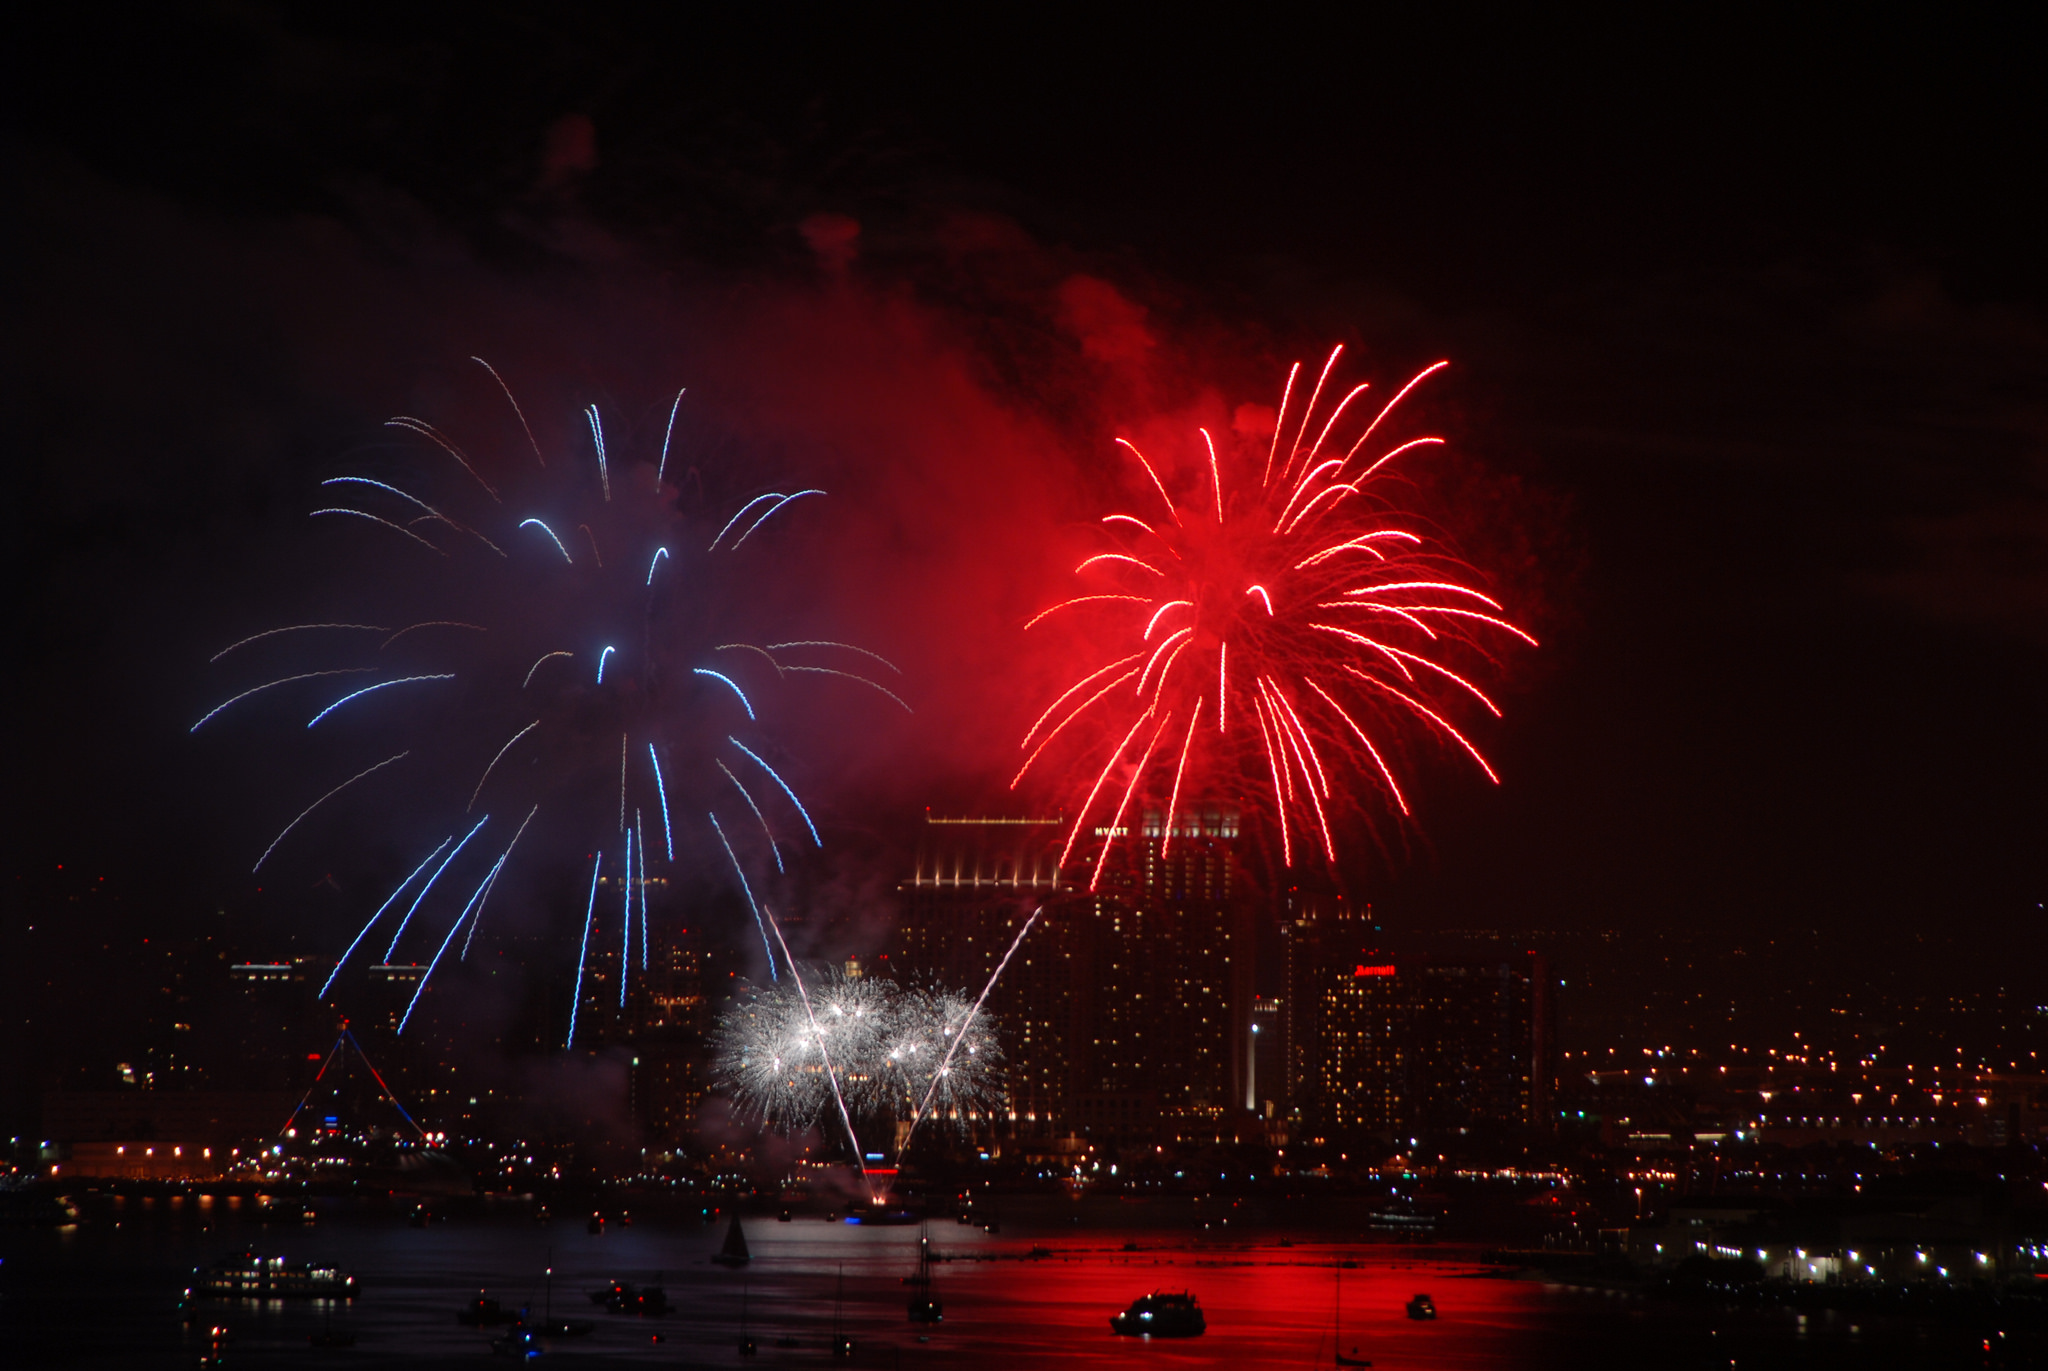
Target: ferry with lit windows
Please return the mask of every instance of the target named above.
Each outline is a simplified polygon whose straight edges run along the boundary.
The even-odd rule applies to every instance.
[[[353,1299],[358,1287],[355,1276],[331,1267],[318,1267],[303,1263],[289,1263],[282,1257],[260,1257],[247,1252],[220,1260],[210,1267],[195,1269],[193,1285],[186,1291],[187,1298],[290,1298]]]

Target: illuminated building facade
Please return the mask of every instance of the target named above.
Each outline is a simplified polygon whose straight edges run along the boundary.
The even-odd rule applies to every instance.
[[[1241,1105],[1245,1089],[1252,996],[1249,911],[1238,897],[1234,849],[1240,822],[1235,810],[1211,808],[1180,812],[1170,833],[1160,813],[1146,812],[1130,845],[1112,858],[1092,904],[1092,987],[1096,1000],[1088,1045],[1087,1086],[1099,1094],[1141,1094],[1156,1097],[1163,1129],[1177,1136],[1213,1134],[1217,1125]]]
[[[929,980],[971,996],[978,995],[1034,910],[1044,911],[990,995],[986,1008],[1000,1025],[1007,1063],[1009,1107],[1020,1133],[1051,1133],[1075,1084],[1074,1065],[1083,1046],[1089,997],[1080,991],[1086,940],[1058,866],[1064,821],[1056,817],[942,817],[929,814],[911,878],[900,885],[901,913],[886,960],[891,974],[910,981]]]
[[[1239,897],[1232,849],[1239,832],[1236,812],[1214,809],[1183,812],[1170,841],[1162,816],[1149,813],[1119,844],[1096,892],[1081,890],[1076,873],[1060,871],[1061,819],[931,818],[912,878],[899,886],[904,909],[889,957],[894,975],[930,978],[978,994],[1034,908],[1041,916],[989,997],[1008,1053],[1010,1105],[1020,1133],[1073,1133],[1133,1140],[1159,1132],[1209,1135],[1240,1104],[1246,1084],[1251,1003],[1249,913]]]

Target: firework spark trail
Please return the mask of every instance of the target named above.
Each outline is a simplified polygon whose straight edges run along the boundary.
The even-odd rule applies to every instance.
[[[392,686],[418,682],[455,679],[455,673],[441,673],[408,676],[374,684],[340,698],[315,715],[305,726],[310,729],[341,706],[370,693]]]
[[[686,388],[679,389],[673,402],[664,435],[664,439],[656,474],[657,490],[664,478],[676,416],[682,399],[686,392]]]
[[[792,502],[805,496],[814,495],[822,496],[826,494],[824,490],[808,489],[777,497],[777,502],[764,512],[735,540],[732,546],[735,551],[755,531],[761,527],[768,519]]]
[[[347,961],[382,915],[391,907],[410,884],[454,839],[452,833],[439,843],[428,855],[392,892],[365,924],[340,958],[316,998],[324,999]]]
[[[599,411],[595,403],[586,407],[586,413],[594,442],[605,501],[611,502],[611,488],[609,477],[607,455]]]
[[[390,963],[392,956],[410,921],[441,875],[455,859],[470,840],[490,820],[487,813],[455,846],[424,884],[394,934],[386,953],[386,963]]]
[[[756,817],[768,840],[778,873],[785,872],[778,843],[775,838],[772,828],[756,802],[738,778],[722,760],[717,760],[716,765],[732,782]]]
[[[590,932],[594,917],[595,898],[603,857],[601,850],[596,855],[593,865],[589,897],[579,954],[579,958],[572,999],[571,1017],[565,1047],[572,1050],[574,1045]]]
[[[757,718],[751,703],[739,685],[728,676],[720,672],[706,668],[692,668],[693,674],[712,678],[728,686],[739,699],[745,709],[750,722]]]
[[[832,675],[859,682],[881,693],[898,705],[907,713],[915,713],[912,707],[899,696],[873,680],[855,673],[832,668],[787,664],[782,669],[789,672]]]
[[[266,848],[252,869],[252,874],[260,870],[264,863],[288,834],[313,811],[337,794],[377,771],[402,759],[411,754],[410,748],[363,770],[321,796],[285,826]]]
[[[439,627],[454,627],[479,632],[488,632],[484,626],[453,620],[431,620],[413,623],[395,631],[379,645],[380,650],[387,648],[399,639],[420,629]]]
[[[822,840],[808,812],[793,790],[768,763],[735,737],[728,736],[728,741],[744,753],[765,771],[783,791],[804,821],[817,846],[822,847]]]
[[[1097,803],[1113,805],[1089,884],[1097,889],[1133,806],[1162,804],[1162,851],[1170,849],[1186,793],[1264,792],[1284,865],[1293,866],[1298,835],[1329,864],[1338,861],[1340,820],[1362,808],[1347,784],[1355,774],[1404,816],[1410,809],[1395,771],[1396,741],[1416,733],[1466,754],[1497,784],[1498,776],[1436,695],[1454,690],[1498,717],[1498,707],[1452,660],[1463,653],[1493,659],[1488,635],[1503,634],[1533,646],[1535,639],[1501,615],[1499,602],[1463,580],[1471,569],[1398,524],[1400,507],[1378,482],[1392,462],[1443,444],[1437,436],[1374,439],[1409,394],[1446,364],[1426,367],[1365,421],[1359,384],[1338,395],[1333,348],[1310,386],[1299,363],[1290,370],[1265,453],[1220,449],[1213,432],[1198,429],[1192,497],[1180,504],[1157,463],[1124,438],[1116,441],[1142,469],[1145,507],[1156,497],[1168,521],[1115,512],[1102,521],[1118,546],[1083,559],[1075,572],[1112,581],[1100,592],[1070,596],[1029,619],[1027,628],[1062,610],[1083,611],[1112,625],[1108,660],[1069,686],[1025,733],[1014,789],[1059,743],[1094,758],[1072,764],[1086,797],[1074,807],[1060,862],[1069,862],[1082,835],[1104,820]],[[1160,745],[1169,730],[1181,746]]]
[[[498,859],[487,879],[484,891],[484,901],[487,901],[498,874],[502,870],[529,824],[540,809],[537,803],[529,812]],[[469,934],[465,939],[461,960],[466,959],[484,911],[484,902],[478,902],[475,918],[471,921]]]
[[[663,780],[658,755],[654,744],[649,742],[648,749],[662,811],[667,861],[674,862],[673,830],[670,821],[670,815],[665,784]]]
[[[574,654],[566,650],[556,650],[544,654],[535,661],[522,682],[522,690],[531,685],[533,676],[546,661],[556,657],[564,657],[573,658]]]
[[[967,1031],[979,1014],[986,999],[1026,935],[1043,912],[1043,905],[1036,908],[1027,919],[974,1003],[927,1090],[914,1115],[897,1154],[898,1166],[942,1079],[949,1068],[960,1044],[967,1041]]]
[[[732,864],[757,923],[767,958],[771,980],[779,979],[772,948],[769,944],[766,928],[762,921],[761,908],[754,896],[742,866],[714,812],[708,816]]]
[[[385,626],[345,623],[308,623],[280,627],[253,634],[229,645],[209,659],[209,663],[217,663],[224,657],[242,647],[258,641],[282,634],[316,629],[325,630],[354,630],[376,632],[389,632]]]
[[[825,1043],[825,1035],[819,1025],[799,968],[790,953],[780,927],[771,910],[764,910],[797,989],[816,1041],[819,1054],[848,1138],[855,1164],[864,1183],[867,1176],[863,1153]]]
[[[628,983],[630,974],[633,921],[633,830],[627,829],[625,833],[621,962],[619,986],[619,1007],[622,1011],[626,1008]]]
[[[446,557],[446,552],[404,526],[364,511],[343,507],[329,507],[310,511],[308,517],[318,517],[324,515],[348,515],[367,520],[391,529],[433,551],[440,556]]]
[[[546,522],[536,517],[530,517],[520,522],[519,527],[524,528],[530,526],[538,527],[548,536],[560,552],[566,563],[573,565],[574,559],[560,538]]]
[[[873,659],[899,675],[903,674],[902,669],[888,659],[875,652],[852,644],[831,640],[802,640],[768,644],[769,651],[783,651],[788,649],[809,647],[838,649],[855,653]]]
[[[640,968],[644,973],[648,968],[647,866],[644,847],[645,827],[640,811],[635,809],[635,831],[637,835],[640,877],[639,886]]]
[[[474,361],[485,368],[496,382],[519,419],[534,454],[540,466],[545,467],[546,463],[522,409],[513,393],[495,367],[481,357],[472,356],[470,360]]]
[[[376,668],[342,668],[303,673],[271,681],[246,690],[215,707],[188,729],[188,733],[195,733],[203,725],[226,709],[244,699],[274,687],[312,678],[344,674],[369,674]]]
[[[438,964],[471,912],[485,896],[503,863],[502,857],[486,874],[450,925],[444,938],[420,979],[396,1030],[396,1035],[402,1035]]]
[[[453,457],[476,482],[496,503],[500,500],[497,490],[484,480],[461,450],[434,426],[422,420],[408,416],[395,416],[386,422],[386,427],[396,427],[420,434],[436,444]]]
[[[465,811],[472,809],[480,795],[483,787],[496,765],[511,748],[515,744],[528,733],[539,726],[541,721],[537,719],[513,735],[499,750],[486,767],[473,792]]]

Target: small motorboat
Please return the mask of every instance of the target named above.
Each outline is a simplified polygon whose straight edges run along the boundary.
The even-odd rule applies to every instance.
[[[1206,1331],[1206,1322],[1196,1297],[1184,1292],[1157,1292],[1139,1297],[1123,1312],[1109,1317],[1112,1328],[1118,1335],[1157,1337],[1189,1337],[1201,1335]]]
[[[587,1336],[595,1330],[594,1322],[587,1320],[558,1320],[544,1318],[525,1325],[535,1335],[544,1338],[562,1338]]]
[[[931,1272],[932,1257],[928,1238],[920,1238],[919,1265],[915,1274],[905,1278],[904,1283],[913,1289],[908,1301],[908,1320],[914,1323],[937,1323],[943,1321],[943,1306],[936,1293]]]
[[[1436,1320],[1437,1310],[1430,1295],[1418,1292],[1406,1305],[1406,1316],[1412,1320],[1423,1321]]]
[[[606,1302],[606,1306],[612,1313],[642,1316],[658,1316],[668,1312],[669,1304],[663,1286],[638,1287],[625,1286],[621,1291]]]
[[[516,1313],[504,1310],[498,1300],[492,1299],[481,1293],[478,1297],[456,1314],[457,1322],[465,1326],[483,1327],[517,1323],[521,1317]]]
[[[490,1347],[494,1354],[528,1360],[544,1355],[544,1349],[535,1331],[523,1325],[513,1327],[505,1336],[491,1340]]]
[[[637,1293],[637,1288],[623,1281],[614,1280],[606,1287],[588,1292],[591,1303],[601,1306],[609,1306],[616,1300],[633,1298]]]

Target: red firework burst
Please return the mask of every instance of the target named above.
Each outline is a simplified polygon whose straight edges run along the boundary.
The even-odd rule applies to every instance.
[[[1500,715],[1481,688],[1454,667],[1473,655],[1489,661],[1486,638],[1536,640],[1502,617],[1502,605],[1461,579],[1471,568],[1431,546],[1389,495],[1389,466],[1444,440],[1385,436],[1402,399],[1448,363],[1424,369],[1375,412],[1361,383],[1323,411],[1324,394],[1342,347],[1332,350],[1305,404],[1295,396],[1300,363],[1289,374],[1270,444],[1222,443],[1200,428],[1202,476],[1191,497],[1177,504],[1151,461],[1126,439],[1116,440],[1142,468],[1167,517],[1105,516],[1117,547],[1084,559],[1075,572],[1099,584],[1038,614],[1026,629],[1057,613],[1087,607],[1116,625],[1110,659],[1073,683],[1034,723],[1021,744],[1029,754],[1012,788],[1064,738],[1089,786],[1074,812],[1063,863],[1099,806],[1115,802],[1090,883],[1094,888],[1134,803],[1164,800],[1163,851],[1171,850],[1182,794],[1226,789],[1269,795],[1286,865],[1292,866],[1297,832],[1335,863],[1334,819],[1359,806],[1349,783],[1360,777],[1404,816],[1410,812],[1395,767],[1404,737],[1421,731],[1463,751],[1497,784],[1499,777],[1452,717],[1470,701]]]

